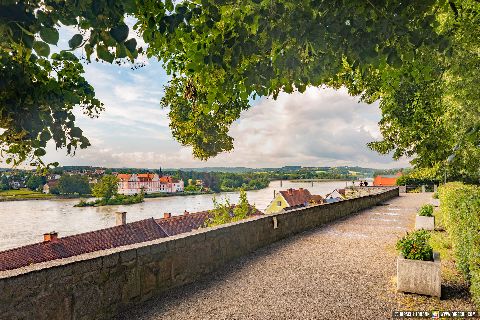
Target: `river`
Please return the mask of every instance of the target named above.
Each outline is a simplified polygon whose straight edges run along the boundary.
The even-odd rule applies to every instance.
[[[164,212],[169,212],[173,215],[183,214],[184,210],[191,212],[201,211],[213,208],[212,193],[203,195],[180,196],[146,199],[143,203],[125,206],[84,207],[80,209],[72,206],[80,201],[76,199],[62,200],[36,200],[0,202],[0,251],[28,244],[42,241],[44,232],[57,231],[60,237],[115,226],[115,211],[127,211],[127,222],[131,222],[149,218],[162,218]],[[284,190],[288,188],[306,188],[313,194],[319,194],[323,196],[337,188],[345,187],[346,181],[297,182],[283,181],[280,188],[280,181],[272,181],[268,187],[261,190],[247,191],[247,197],[250,203],[263,211],[273,198],[274,191]],[[239,196],[239,192],[229,192],[215,195],[218,200],[229,199],[232,204],[237,203]]]

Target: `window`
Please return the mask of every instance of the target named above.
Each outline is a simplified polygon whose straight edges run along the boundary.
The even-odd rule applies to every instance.
[[[277,201],[277,206],[281,206],[282,204],[282,202],[281,201]]]

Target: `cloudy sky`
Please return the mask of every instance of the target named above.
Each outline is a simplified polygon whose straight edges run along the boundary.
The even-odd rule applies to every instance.
[[[367,167],[387,168],[408,166],[407,160],[395,161],[389,156],[382,156],[366,148],[366,143],[381,138],[377,123],[380,118],[380,112],[377,104],[369,105],[358,102],[358,98],[349,96],[345,90],[335,90],[323,88],[308,88],[306,93],[280,94],[276,101],[267,97],[258,100],[231,126],[231,135],[235,138],[234,151],[222,154],[207,161],[201,161],[193,158],[190,148],[182,146],[172,138],[169,127],[168,110],[161,109],[159,103],[168,77],[158,61],[145,59],[146,67],[133,70],[128,66],[120,66],[94,62],[85,66],[87,80],[94,86],[97,96],[105,105],[106,110],[96,120],[77,114],[78,123],[92,144],[87,150],[78,150],[74,157],[67,156],[65,150],[56,150],[52,144],[48,146],[46,161],[51,162],[59,161],[61,165],[87,165],[113,167],[173,168],[215,166],[280,167],[285,165],[324,166],[357,165]],[[76,30],[62,30],[60,47],[67,47],[66,42]]]
[[[66,156],[64,150],[57,151],[50,145],[45,161],[58,161],[63,165],[89,165],[115,167],[130,167],[165,168],[216,166],[276,167],[287,165],[320,166],[356,165],[382,168],[406,166],[406,161],[395,162],[388,156],[380,156],[366,147],[367,142],[380,138],[377,122],[380,118],[379,105],[358,103],[358,98],[349,96],[345,90],[310,88],[304,93],[282,94],[275,100],[268,98],[261,98],[232,125],[231,133],[235,140],[235,151],[222,154],[205,162],[193,159],[190,148],[182,146],[173,139],[169,127],[168,110],[161,109],[159,103],[168,78],[160,63],[149,59],[146,66],[136,70],[103,63],[93,63],[85,66],[87,79],[94,87],[98,97],[104,102],[106,109],[97,120],[78,115],[79,125],[93,144],[90,148],[78,151],[75,157]]]

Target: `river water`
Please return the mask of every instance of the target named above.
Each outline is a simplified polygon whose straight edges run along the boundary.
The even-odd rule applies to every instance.
[[[42,241],[44,232],[57,231],[60,237],[115,226],[115,211],[127,211],[127,222],[131,222],[149,218],[162,218],[164,212],[169,212],[173,215],[183,214],[184,210],[191,212],[213,209],[212,194],[205,195],[181,196],[147,199],[143,203],[125,206],[84,207],[80,209],[72,206],[80,201],[76,199],[62,200],[39,200],[0,202],[0,251],[28,244]],[[280,188],[280,181],[272,181],[268,187],[261,190],[247,191],[247,197],[250,203],[254,205],[263,212],[273,198],[274,191],[284,190],[288,188],[306,188],[313,194],[319,194],[323,196],[337,188],[345,187],[346,181],[298,182],[283,181]],[[218,200],[229,199],[232,204],[238,203],[239,192],[229,192],[215,195]]]

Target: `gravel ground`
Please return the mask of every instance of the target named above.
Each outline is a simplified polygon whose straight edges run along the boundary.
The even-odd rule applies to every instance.
[[[432,194],[408,194],[313,231],[306,232],[266,247],[228,265],[209,277],[188,285],[170,291],[120,315],[118,319],[319,319],[390,319],[393,311],[405,306],[404,295],[395,292],[396,254],[394,246],[397,239],[407,231],[413,229],[415,213],[421,205],[430,201]]]

